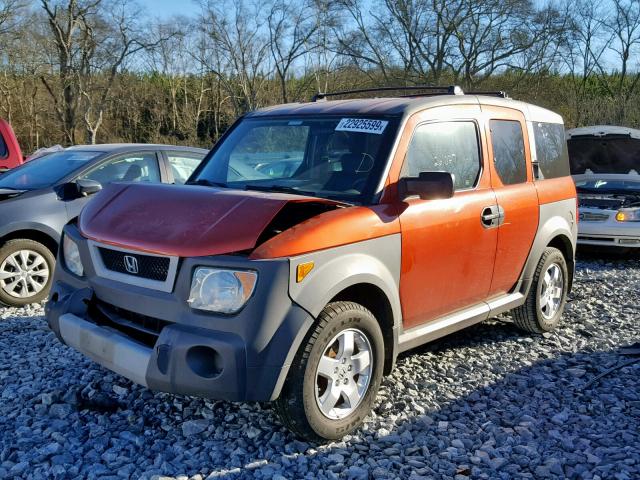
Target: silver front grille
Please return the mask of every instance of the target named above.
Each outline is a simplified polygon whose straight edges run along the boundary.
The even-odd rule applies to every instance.
[[[590,222],[603,222],[609,219],[610,215],[606,213],[586,212],[580,212],[579,217],[579,221]]]
[[[89,249],[96,274],[100,277],[117,281],[123,283],[165,292],[172,292],[177,271],[178,257],[166,256],[125,249],[88,240]],[[131,269],[127,266],[125,256],[135,259],[135,268]]]

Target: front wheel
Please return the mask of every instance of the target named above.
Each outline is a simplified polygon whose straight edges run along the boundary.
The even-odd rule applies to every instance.
[[[41,243],[28,239],[16,239],[6,242],[0,249],[0,302],[13,307],[18,307],[42,301],[48,294],[51,284],[53,271],[55,264],[55,258],[49,249]]]
[[[336,302],[328,304],[320,315],[317,323],[307,336],[296,355],[280,397],[275,401],[275,409],[283,424],[299,436],[311,441],[336,440],[353,431],[361,425],[373,406],[382,377],[384,361],[384,343],[380,326],[371,312],[360,304],[349,302]]]
[[[565,256],[557,249],[549,246],[544,252],[538,264],[534,274],[533,282],[525,303],[513,310],[514,323],[523,330],[534,333],[544,333],[552,330],[559,324],[566,303],[569,281],[569,275]]]

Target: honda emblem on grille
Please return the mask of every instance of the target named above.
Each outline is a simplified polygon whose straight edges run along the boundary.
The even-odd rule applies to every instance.
[[[138,262],[136,257],[128,255],[125,255],[124,258],[125,267],[128,273],[133,274],[137,274],[139,273]]]

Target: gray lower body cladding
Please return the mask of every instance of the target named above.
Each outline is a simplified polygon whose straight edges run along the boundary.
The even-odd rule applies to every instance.
[[[66,226],[65,231],[78,245],[85,270],[84,278],[79,278],[66,270],[63,259],[59,258],[50,299],[47,305],[47,320],[51,328],[63,342],[82,352],[102,365],[154,390],[236,401],[266,401],[275,399],[278,395],[296,351],[314,319],[307,311],[293,302],[288,296],[289,260],[252,261],[240,256],[203,257],[182,259],[177,274],[173,292],[164,292],[127,284],[97,276],[92,263],[89,242],[82,238],[74,226]],[[187,303],[193,270],[198,266],[258,270],[258,281],[252,298],[240,312],[234,315],[221,315],[191,309]]]

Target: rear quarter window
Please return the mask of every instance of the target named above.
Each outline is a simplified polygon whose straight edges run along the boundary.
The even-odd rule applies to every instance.
[[[564,128],[563,124],[556,124],[540,122],[534,122],[533,127],[539,173],[539,179],[551,179],[570,175],[568,151]]]

